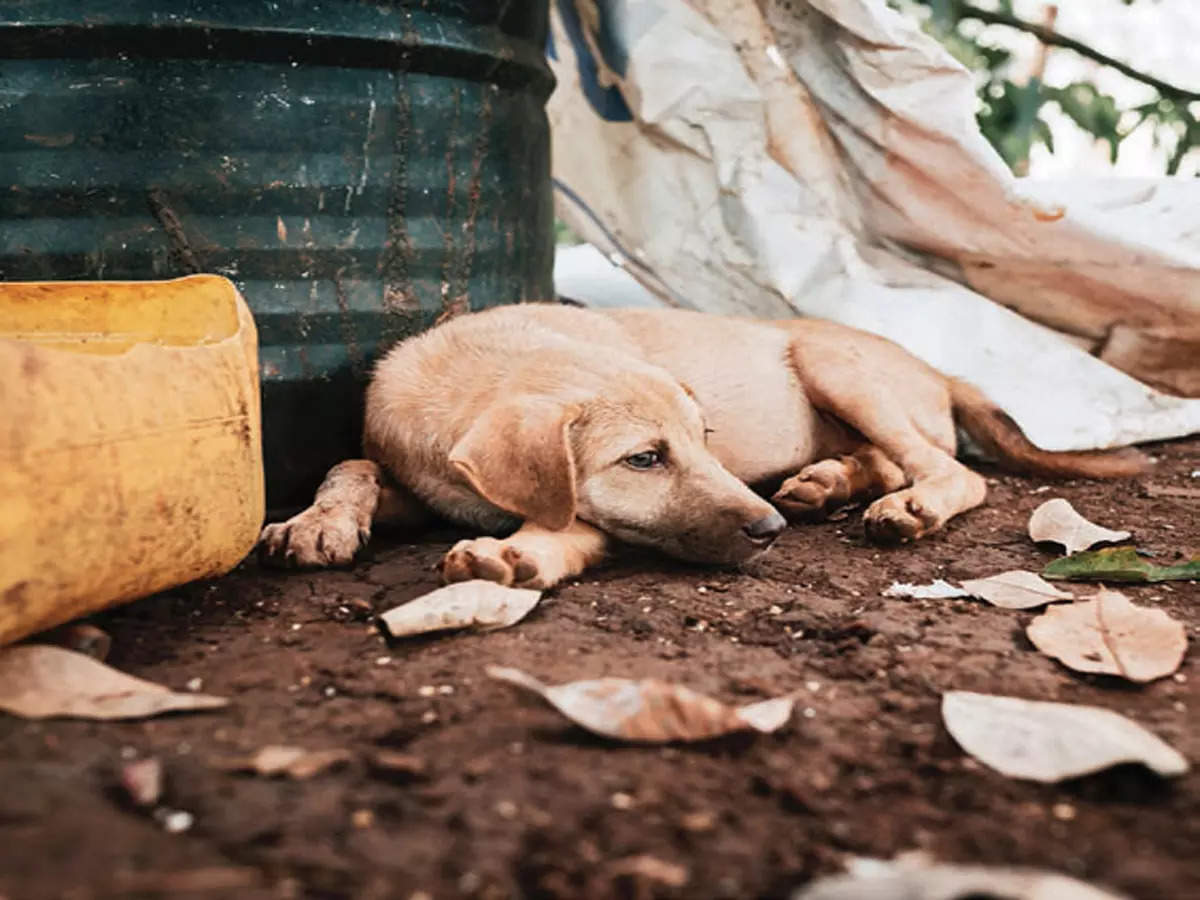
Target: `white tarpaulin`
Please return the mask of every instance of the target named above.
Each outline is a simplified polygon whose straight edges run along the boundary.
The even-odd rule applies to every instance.
[[[1085,449],[1200,432],[1200,402],[1162,394],[1146,384],[1200,394],[1200,180],[1041,182],[1015,179],[976,128],[974,78],[935,41],[878,0],[555,0],[550,57],[559,84],[549,103],[560,217],[665,302],[714,312],[778,317],[799,314],[828,318],[888,336],[939,368],[979,385],[1047,449]],[[570,296],[581,282],[560,266],[559,290]]]

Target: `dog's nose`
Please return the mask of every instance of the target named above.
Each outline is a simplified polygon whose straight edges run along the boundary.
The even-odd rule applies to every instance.
[[[743,526],[743,531],[751,540],[761,543],[770,543],[782,532],[786,525],[786,519],[777,511],[772,511],[769,515]]]

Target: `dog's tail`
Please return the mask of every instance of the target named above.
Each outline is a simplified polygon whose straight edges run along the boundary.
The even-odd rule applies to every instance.
[[[1150,465],[1149,459],[1137,450],[1075,452],[1053,452],[1040,449],[1029,440],[1016,422],[976,388],[962,381],[950,377],[948,381],[956,421],[978,445],[1002,467],[1016,472],[1054,477],[1113,478],[1132,477],[1146,472]]]

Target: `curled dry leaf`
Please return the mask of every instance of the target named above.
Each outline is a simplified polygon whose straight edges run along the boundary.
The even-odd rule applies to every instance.
[[[489,677],[510,683],[538,694],[570,720],[596,734],[631,741],[654,743],[703,740],[739,731],[752,730],[769,733],[783,726],[791,716],[794,701],[791,697],[778,698],[740,707],[733,707],[684,687],[652,679],[642,680],[606,678],[549,686],[518,669],[490,666],[487,670]]]
[[[1097,707],[1038,701],[968,692],[949,692],[943,696],[942,713],[946,728],[961,747],[973,757],[1006,776],[1050,783],[1097,772],[1121,763],[1140,763],[1162,776],[1178,776],[1189,770],[1186,759],[1162,740],[1130,720],[1114,712]]]
[[[1200,580],[1200,558],[1195,558],[1183,563],[1171,566],[1158,566],[1143,559],[1135,548],[1126,546],[1079,553],[1052,561],[1044,568],[1042,573],[1046,578],[1057,580],[1147,583],[1171,581]]]
[[[227,706],[227,699],[196,693],[176,693],[163,686],[122,673],[86,655],[52,645],[33,644],[0,648],[0,709],[25,718],[68,717],[90,719],[120,719],[143,718],[168,712],[210,709]]]
[[[1123,900],[1119,896],[1056,873],[1032,869],[931,864],[920,866],[897,863],[872,861],[872,866],[859,865],[850,874],[819,879],[794,895],[793,900],[925,900],[967,900],[971,898],[1002,898],[1006,900]]]
[[[231,771],[246,771],[268,776],[286,775],[292,778],[301,780],[310,778],[336,766],[348,763],[353,759],[351,752],[341,749],[311,751],[299,747],[280,745],[267,745],[249,757],[222,761],[218,767]]]
[[[1034,573],[1018,570],[1013,570],[985,578],[962,581],[964,590],[970,594],[996,606],[1009,609],[1027,609],[1058,601],[1069,601],[1073,599],[1073,594],[1057,589]]]
[[[927,585],[919,585],[907,583],[894,582],[881,593],[883,597],[918,599],[947,599],[971,596],[968,591],[953,585],[942,579],[938,579]]]
[[[1101,591],[1094,599],[1051,608],[1031,622],[1025,632],[1039,650],[1077,671],[1117,675],[1136,682],[1146,682],[1169,675],[1178,669],[1186,652],[1187,640],[1184,625],[1162,610],[1136,606],[1118,591]]]
[[[482,580],[472,580],[448,585],[383,613],[379,618],[381,626],[390,637],[396,638],[444,630],[468,628],[480,631],[487,631],[508,627],[523,619],[537,604],[541,596],[540,591],[508,587]]]
[[[1087,549],[1099,543],[1124,541],[1131,537],[1130,532],[1113,530],[1098,526],[1083,517],[1065,499],[1057,498],[1045,502],[1036,509],[1029,520],[1028,531],[1030,538],[1036,542],[1052,542],[1063,545],[1069,555]]]

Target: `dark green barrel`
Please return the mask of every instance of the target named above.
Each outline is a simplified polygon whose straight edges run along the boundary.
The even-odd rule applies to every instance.
[[[397,339],[465,309],[552,295],[553,236],[548,127],[543,105],[554,83],[544,60],[547,0],[432,0],[405,2],[198,0],[45,0],[0,5],[0,269],[3,280],[158,279],[198,271],[222,273],[236,282],[255,313],[261,345],[268,503],[277,508],[305,501],[328,465],[358,453],[363,384],[378,353]]]

